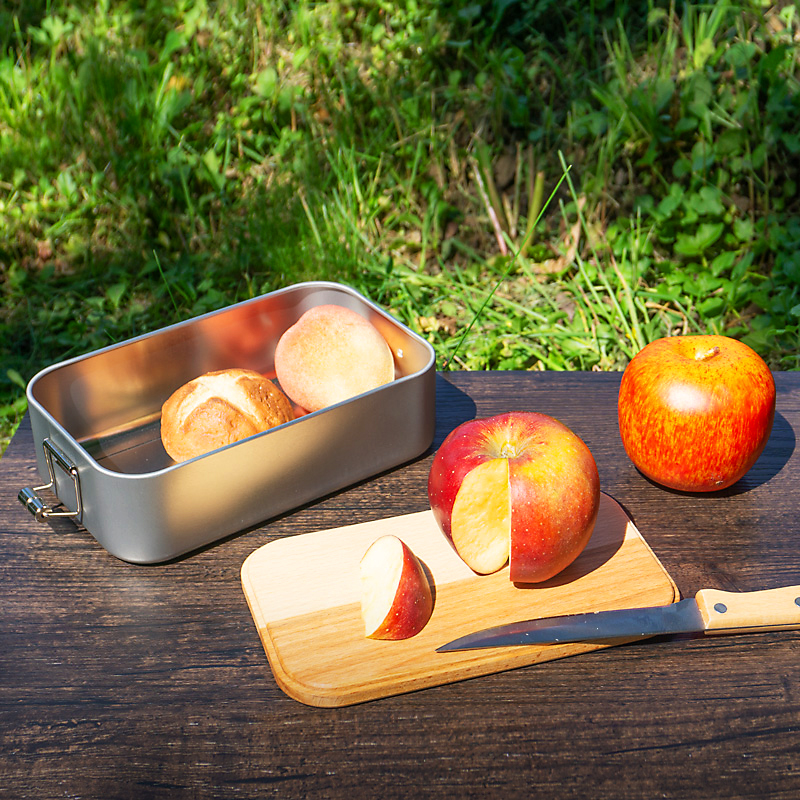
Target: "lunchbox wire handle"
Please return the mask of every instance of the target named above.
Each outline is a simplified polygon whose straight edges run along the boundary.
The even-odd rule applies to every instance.
[[[83,509],[79,475],[76,466],[70,463],[64,453],[46,437],[43,441],[43,447],[50,480],[47,484],[36,487],[26,487],[20,490],[18,496],[19,500],[39,522],[49,518],[60,517],[73,518],[80,521],[82,517]],[[76,499],[76,511],[64,510],[64,503],[53,506],[48,504],[39,496],[39,492],[49,490],[55,495],[56,491],[55,465],[59,466],[72,480]]]

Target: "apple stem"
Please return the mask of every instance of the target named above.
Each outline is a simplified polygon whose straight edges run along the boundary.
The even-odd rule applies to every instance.
[[[714,357],[720,353],[720,346],[715,346],[707,350],[698,352],[696,352],[695,359],[699,361],[705,361],[709,360]]]
[[[504,442],[500,450],[500,458],[514,458],[517,456],[517,452],[515,446],[508,442]]]

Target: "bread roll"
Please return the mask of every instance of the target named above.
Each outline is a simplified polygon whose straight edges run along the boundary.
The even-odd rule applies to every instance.
[[[394,379],[395,370],[393,354],[383,336],[371,322],[349,308],[330,304],[313,307],[307,311],[281,336],[276,347],[274,360],[277,379],[286,395],[300,407],[313,412],[389,383]]]
[[[181,462],[292,420],[294,416],[289,400],[274,383],[257,372],[241,369],[229,369],[204,374],[177,389],[162,406],[161,437],[165,450],[174,461]]]

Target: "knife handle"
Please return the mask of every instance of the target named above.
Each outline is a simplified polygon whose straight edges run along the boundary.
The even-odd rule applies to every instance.
[[[756,631],[781,630],[800,628],[800,585],[750,592],[729,592],[713,589],[705,589],[698,592],[695,598],[705,625],[706,633],[723,633],[736,630],[749,629]]]

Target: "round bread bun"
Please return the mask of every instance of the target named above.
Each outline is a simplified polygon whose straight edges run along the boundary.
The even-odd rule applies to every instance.
[[[353,310],[337,305],[320,305],[307,310],[279,339],[274,356],[276,375],[282,389],[295,404],[311,412],[337,403],[390,382],[394,379],[394,358],[388,344],[374,325]]]
[[[183,385],[172,394],[162,407],[161,426],[161,439],[167,453],[175,462],[181,462],[292,420],[294,416],[290,402],[281,390],[269,379],[256,372],[242,369],[230,369],[207,373]]]

